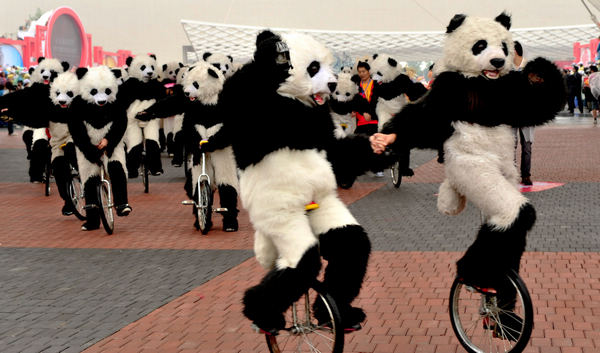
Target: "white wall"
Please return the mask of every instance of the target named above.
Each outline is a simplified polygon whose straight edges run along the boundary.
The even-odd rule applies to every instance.
[[[14,32],[38,7],[45,11],[60,6],[69,6],[78,13],[87,32],[92,34],[93,45],[102,45],[107,52],[122,49],[132,50],[134,54],[153,52],[157,54],[160,63],[173,60],[181,60],[181,46],[189,44],[179,21],[181,19],[271,27],[383,31],[421,31],[444,30],[451,17],[456,13],[486,16],[495,16],[505,9],[513,15],[513,28],[584,24],[591,23],[589,16],[579,0],[447,0],[347,0],[341,1],[321,0],[223,0],[219,1],[199,0],[98,0],[92,1],[22,0],[4,0],[0,10],[0,34]]]

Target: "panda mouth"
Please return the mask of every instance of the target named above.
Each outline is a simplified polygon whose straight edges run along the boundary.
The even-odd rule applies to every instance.
[[[194,102],[192,101],[194,101],[198,98],[191,96],[189,97],[190,101]]]
[[[67,108],[70,106],[67,104],[60,104],[60,107],[63,108]]]
[[[44,81],[44,84],[48,84],[51,82],[47,79],[44,79],[43,83]]]
[[[325,96],[324,98],[321,94],[317,93],[318,94],[313,94],[312,97],[313,101],[318,105],[323,105],[325,102]]]
[[[484,76],[490,79],[496,79],[499,77],[500,71],[501,70],[483,70],[483,72]]]

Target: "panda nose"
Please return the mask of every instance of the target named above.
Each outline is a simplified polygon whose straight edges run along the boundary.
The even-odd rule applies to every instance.
[[[337,83],[335,82],[329,82],[327,85],[330,91],[333,92],[334,92],[337,86]]]
[[[65,105],[67,102],[63,100],[59,100],[59,104],[61,105]]]
[[[187,98],[188,97],[190,96],[190,92],[184,92],[184,94]]]
[[[499,68],[503,66],[504,66],[505,61],[504,59],[494,58],[495,59],[491,59],[490,62],[494,67]]]

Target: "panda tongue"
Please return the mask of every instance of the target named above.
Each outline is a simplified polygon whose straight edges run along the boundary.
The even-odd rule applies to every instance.
[[[318,94],[314,94],[313,97],[313,98],[318,105],[322,105],[324,102],[323,98]]]

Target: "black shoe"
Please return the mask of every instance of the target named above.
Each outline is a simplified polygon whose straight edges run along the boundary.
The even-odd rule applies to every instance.
[[[62,208],[62,215],[67,216],[73,215],[74,213],[72,206],[68,204],[64,204]]]
[[[128,204],[123,204],[115,207],[116,209],[117,216],[124,217],[122,216],[127,216],[131,213],[132,209],[132,207]]]
[[[89,231],[99,229],[100,227],[99,222],[98,224],[94,223],[93,224],[89,222],[85,222],[81,227],[81,230],[85,231]]]
[[[271,335],[277,335],[279,331],[285,328],[285,320],[283,314],[276,315],[272,315],[271,317],[263,317],[259,319],[253,321],[252,327],[259,333]]]
[[[224,217],[223,220],[223,230],[226,232],[234,232],[238,231],[238,223],[237,218],[229,217]]]
[[[151,174],[154,176],[159,176],[163,174],[165,172],[161,169],[155,171],[151,171]]]
[[[522,184],[528,186],[529,186],[533,185],[532,181],[530,177],[523,177],[522,180]]]
[[[401,174],[402,174],[402,176],[410,177],[414,176],[414,172],[413,169],[409,168],[407,168],[403,170]]]
[[[139,174],[138,170],[131,170],[133,171],[128,171],[128,177],[131,179],[137,178],[139,175]]]

